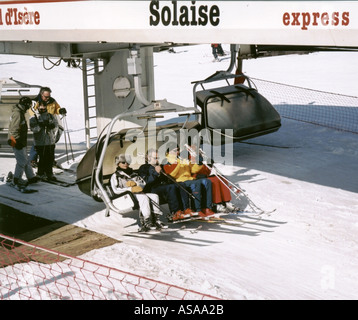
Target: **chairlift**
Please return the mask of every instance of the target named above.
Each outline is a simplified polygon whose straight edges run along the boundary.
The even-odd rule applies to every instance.
[[[8,149],[7,139],[9,126],[9,120],[12,113],[13,106],[17,104],[21,97],[27,96],[32,99],[33,99],[38,95],[39,89],[42,86],[38,85],[29,84],[10,78],[2,78],[0,81],[0,149]],[[33,135],[31,131],[29,131],[28,136],[28,144],[31,144],[33,140]],[[25,115],[26,121],[28,121],[30,116],[28,112]]]
[[[170,129],[176,133],[182,128],[186,129],[199,128],[199,124],[196,120],[192,121],[191,116],[199,113],[196,108],[187,108],[167,102],[166,100],[162,100],[151,103],[150,105],[135,111],[122,113],[113,118],[107,126],[102,132],[97,141],[86,153],[77,167],[77,178],[76,182],[80,190],[85,194],[90,196],[97,201],[105,203],[107,217],[111,211],[121,214],[129,212],[135,209],[135,202],[127,201],[123,201],[120,207],[114,205],[115,198],[128,197],[128,192],[114,196],[111,191],[110,184],[110,179],[112,175],[116,170],[115,161],[115,157],[120,154],[125,154],[132,144],[136,142],[136,148],[133,155],[137,160],[131,167],[135,170],[145,161],[145,155],[150,146],[148,146],[149,139],[155,139],[157,148],[166,143],[155,136],[151,137],[150,135],[155,134],[155,135],[163,129]],[[169,124],[165,124],[157,126],[155,132],[148,131],[148,120],[160,118],[166,113],[174,113],[179,117],[185,117],[186,119],[183,123]],[[140,119],[145,119],[147,123],[143,126],[138,126],[131,128],[120,129],[119,131],[114,131],[114,126],[118,121],[131,118]],[[138,150],[144,151],[142,155]],[[173,138],[177,139],[178,135]]]
[[[202,113],[201,126],[209,129],[211,133],[216,132],[224,138],[224,136],[228,137],[232,142],[240,141],[275,132],[281,127],[281,119],[279,114],[274,108],[269,101],[260,94],[251,79],[242,74],[238,75],[223,71],[219,71],[202,81],[198,81],[194,82],[193,94],[194,98],[194,105],[202,109]],[[226,81],[225,85],[220,87],[208,88],[209,84],[213,83],[219,81]],[[237,79],[242,77],[247,84],[230,84],[229,80]],[[232,134],[227,134],[223,129],[232,129]],[[198,89],[200,85],[201,90]]]
[[[24,83],[19,81],[12,78],[5,78],[0,80],[0,129],[8,129],[9,119],[11,115],[13,106],[18,103],[20,98],[24,96],[28,96],[29,98],[34,99],[38,94],[39,89],[42,86]],[[30,118],[28,114],[26,114],[26,119]]]
[[[150,136],[151,132],[148,128],[148,120],[161,117],[166,113],[176,113],[179,118],[175,124],[164,124],[156,126],[155,134],[162,129],[172,129],[175,134],[182,128],[199,130],[208,128],[212,133],[216,131],[222,135],[222,129],[232,129],[233,134],[229,137],[234,142],[277,131],[281,125],[281,120],[279,115],[270,103],[254,88],[250,79],[243,75],[233,75],[230,71],[234,64],[235,54],[234,45],[232,51],[231,63],[228,71],[220,71],[202,81],[194,82],[193,94],[194,98],[194,107],[187,108],[170,103],[165,100],[150,102],[143,99],[140,88],[140,76],[135,75],[136,95],[145,107],[134,111],[118,114],[107,126],[98,139],[96,144],[89,149],[79,164],[77,170],[77,183],[81,191],[97,200],[105,203],[107,217],[111,211],[122,214],[133,210],[134,204],[129,200],[127,208],[121,204],[120,208],[113,204],[113,196],[110,190],[110,177],[116,170],[114,159],[118,155],[126,152],[135,141],[137,149],[142,150],[142,164],[145,160],[144,156],[149,148],[148,141],[153,138],[156,143],[156,149],[166,142]],[[140,134],[132,134],[127,127],[114,132],[114,126],[117,121],[131,118],[147,120],[145,126],[140,130]],[[226,86],[211,89],[206,88],[207,84],[221,80],[226,81]],[[230,85],[229,81],[237,77],[245,77],[249,85],[240,84]],[[138,169],[140,163],[136,162],[136,167],[131,165],[132,169]],[[180,122],[180,117],[186,118],[184,122]],[[199,84],[203,90],[197,92]],[[212,143],[212,137],[205,137]],[[116,197],[128,196],[127,193]],[[135,156],[141,156],[130,151]]]

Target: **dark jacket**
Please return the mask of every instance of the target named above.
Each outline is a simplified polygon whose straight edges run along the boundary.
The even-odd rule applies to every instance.
[[[30,128],[34,134],[34,142],[35,146],[55,145],[56,141],[56,137],[58,128],[58,123],[56,118],[52,114],[45,112],[46,113],[36,114],[30,118]]]
[[[159,174],[155,169],[155,167],[149,164],[143,164],[139,169],[138,173],[143,179],[146,183],[146,186],[144,190],[146,192],[151,192],[152,188],[154,188],[160,185],[172,183],[163,174]]]

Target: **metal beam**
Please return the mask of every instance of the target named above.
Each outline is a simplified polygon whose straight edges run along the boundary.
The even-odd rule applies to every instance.
[[[121,50],[131,48],[134,43],[102,43],[98,42],[88,43],[73,43],[51,42],[12,41],[0,41],[0,54],[28,55],[46,57],[55,57],[67,59],[74,58],[108,58],[108,54]],[[154,43],[141,44],[141,48],[150,47],[154,47],[156,52],[168,49],[172,47],[183,46],[186,44],[163,43],[159,45]]]

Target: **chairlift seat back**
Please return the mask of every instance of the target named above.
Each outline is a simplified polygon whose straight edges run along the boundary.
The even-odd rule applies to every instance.
[[[222,132],[225,129],[233,129],[232,137],[234,141],[238,141],[247,139],[277,131],[281,125],[281,117],[268,100],[261,95],[257,90],[240,84],[205,90],[196,92],[196,104],[203,109],[203,121],[202,126],[206,127],[213,130]]]

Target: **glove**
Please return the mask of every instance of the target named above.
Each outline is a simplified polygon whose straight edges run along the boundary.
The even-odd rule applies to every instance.
[[[127,181],[126,183],[127,187],[132,187],[137,186],[136,182],[132,181]]]
[[[67,110],[64,108],[60,108],[59,110],[59,114],[64,115],[68,114],[67,113]]]
[[[50,130],[55,128],[55,124],[52,122],[50,122],[47,127],[49,128],[47,129],[51,129]]]
[[[131,192],[134,193],[139,193],[143,191],[143,189],[139,186],[135,186],[131,188]]]
[[[8,144],[12,147],[15,147],[16,143],[16,140],[12,135],[9,140],[8,138],[8,142],[7,140]]]

